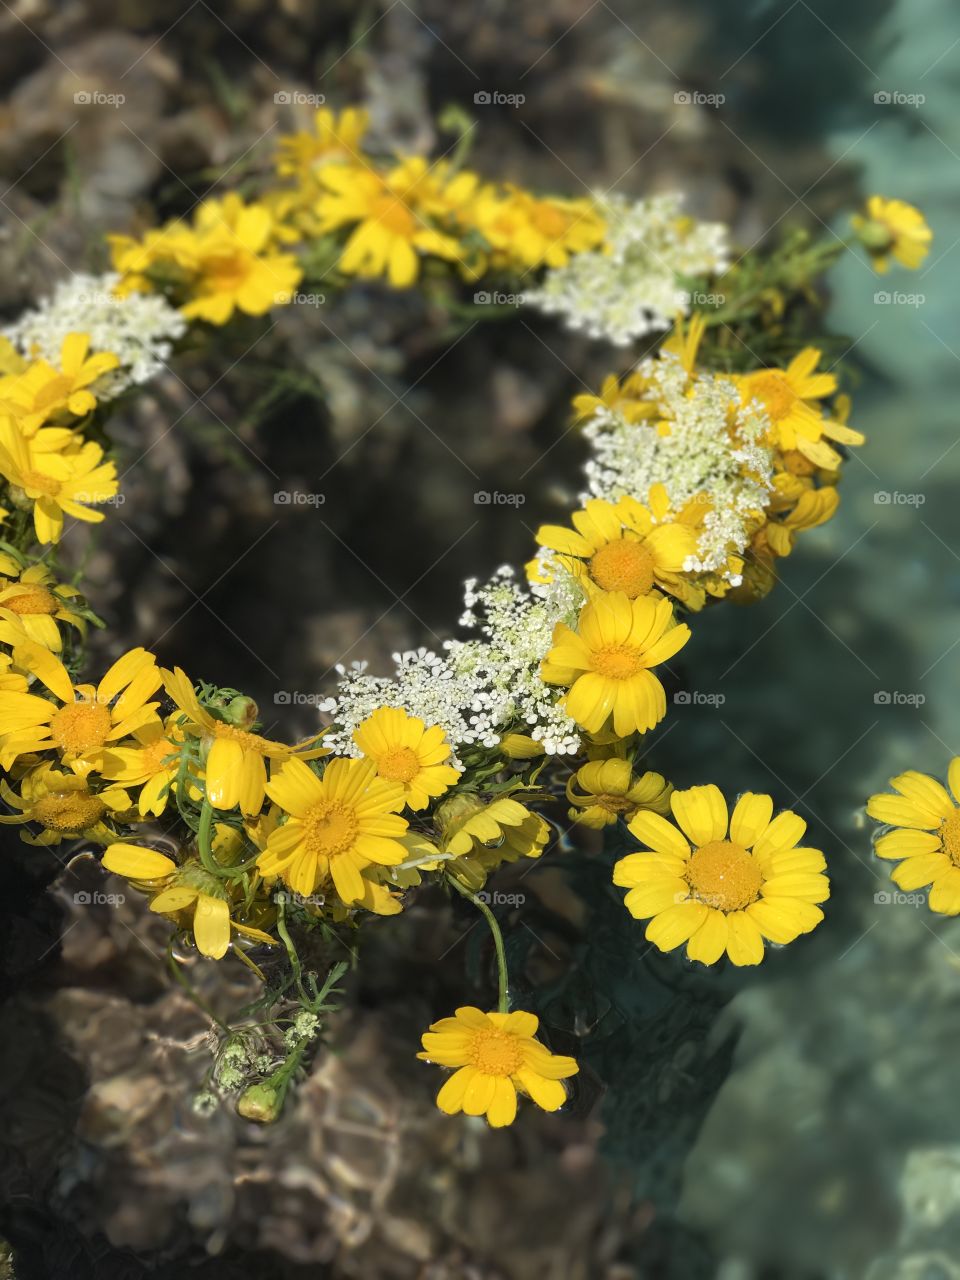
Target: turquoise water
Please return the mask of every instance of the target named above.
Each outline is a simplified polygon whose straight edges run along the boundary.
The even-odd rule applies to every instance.
[[[677,1220],[704,1239],[725,1280],[762,1274],[927,1279],[960,1275],[960,1141],[955,1066],[960,1040],[960,922],[932,915],[925,906],[882,901],[889,886],[885,867],[871,857],[870,826],[861,815],[865,797],[905,766],[944,775],[950,755],[960,751],[960,329],[956,304],[960,283],[958,63],[960,28],[956,6],[940,0],[899,5],[860,43],[846,31],[850,65],[861,79],[867,103],[848,104],[825,134],[829,151],[840,163],[859,165],[862,189],[901,196],[923,207],[935,232],[934,250],[920,272],[894,271],[879,281],[863,261],[849,256],[834,273],[833,329],[850,334],[863,375],[852,420],[869,438],[846,468],[839,516],[807,539],[773,596],[750,612],[720,615],[697,631],[688,651],[688,676],[727,696],[719,711],[692,712],[685,732],[665,737],[659,757],[677,780],[689,776],[691,732],[696,734],[696,768],[736,789],[769,789],[809,818],[811,842],[825,848],[835,885],[826,924],[790,958],[775,956],[759,981],[733,999],[723,1020],[738,1036],[731,1073],[720,1089],[684,1168]],[[794,47],[815,80],[817,47],[837,53],[836,38],[811,17],[807,48]],[[875,90],[926,95],[923,106],[872,104]],[[921,296],[911,301],[874,301],[879,291]],[[785,148],[781,173],[790,184],[790,147]]]

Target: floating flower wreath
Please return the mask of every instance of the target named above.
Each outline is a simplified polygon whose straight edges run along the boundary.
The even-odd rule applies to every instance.
[[[491,927],[499,971],[497,1009],[460,1008],[424,1033],[422,1057],[454,1071],[437,1095],[440,1109],[512,1123],[519,1093],[548,1111],[561,1107],[577,1064],[537,1040],[538,1018],[512,1006],[503,937],[482,887],[501,863],[541,857],[551,832],[538,810],[562,761],[571,821],[599,829],[624,821],[638,848],[617,862],[613,878],[652,944],[702,963],[758,964],[767,945],[782,945],[817,927],[829,889],[822,852],[801,846],[805,823],[764,795],[744,794],[731,807],[714,785],[678,790],[641,764],[644,737],[667,713],[663,676],[706,605],[765,595],[798,533],[823,523],[836,511],[843,450],[864,441],[845,421],[850,407],[791,315],[808,324],[808,287],[844,246],[795,239],[763,258],[747,253],[731,268],[725,229],[683,215],[678,197],[563,199],[485,180],[456,160],[378,155],[366,147],[366,113],[322,109],[311,129],[280,140],[276,182],[250,203],[231,193],[140,237],[109,236],[114,271],[101,277],[77,275],[7,330],[0,349],[0,471],[6,491],[0,573],[0,795],[27,842],[47,845],[78,839],[103,845],[103,867],[127,878],[208,958],[237,957],[269,985],[273,1028],[289,1019],[281,1050],[253,1082],[221,1061],[216,1080],[239,1091],[240,1114],[269,1122],[314,1041],[343,966],[321,977],[304,966],[299,945],[312,931],[350,941],[364,913],[393,916],[422,881],[436,881],[475,904]],[[353,277],[382,279],[395,288],[537,281],[526,303],[614,344],[673,329],[655,352],[573,405],[590,449],[582,505],[566,525],[543,525],[524,582],[506,567],[485,584],[467,582],[463,623],[475,636],[399,655],[390,676],[342,669],[314,738],[291,745],[263,738],[252,699],[158,664],[143,648],[124,653],[96,683],[76,683],[86,625],[96,619],[75,587],[57,579],[54,551],[66,519],[98,522],[119,488],[116,469],[100,443],[111,400],[158,374],[190,326],[216,326],[284,304],[312,272],[337,288]],[[913,773],[894,780],[906,799],[874,798],[872,812],[906,828],[885,838],[883,856],[905,857],[898,884],[934,883],[938,909],[960,910],[955,806],[940,786]],[[919,264],[931,239],[921,215],[905,204],[872,197],[856,231],[878,263]],[[179,833],[180,855],[153,847],[142,831],[159,818]],[[744,368],[754,347],[772,355]],[[695,291],[722,276],[723,292]]]

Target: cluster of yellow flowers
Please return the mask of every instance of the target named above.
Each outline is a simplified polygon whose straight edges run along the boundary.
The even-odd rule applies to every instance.
[[[201,203],[190,227],[177,220],[136,240],[127,236],[110,237],[114,262],[126,291],[162,285],[184,296],[184,315],[223,325],[236,310],[256,316],[289,299],[304,274],[287,247],[309,242],[317,254],[329,246],[336,271],[346,277],[383,278],[397,289],[415,284],[425,260],[450,266],[465,280],[496,274],[521,276],[540,267],[565,265],[571,255],[602,244],[606,227],[593,200],[540,197],[511,184],[493,184],[443,158],[432,163],[422,156],[383,158],[362,149],[369,124],[367,112],[350,108],[338,115],[325,107],[317,110],[313,129],[280,139],[275,167],[282,183],[251,205],[234,195]]]
[[[89,335],[74,332],[63,341],[59,369],[42,359],[23,360],[6,340],[0,344],[0,367],[5,371],[0,380],[0,475],[6,482],[10,502],[17,512],[31,515],[37,543],[55,544],[61,536],[65,516],[89,522],[100,522],[105,516],[94,507],[115,497],[118,490],[115,464],[104,460],[104,450],[95,441],[84,438],[83,429],[97,402],[94,386],[101,377],[118,366],[118,357],[110,352],[89,353]]]
[[[520,1093],[549,1111],[561,1106],[576,1063],[539,1043],[534,1015],[511,1010],[504,948],[496,918],[478,891],[502,862],[539,857],[549,844],[549,824],[523,801],[550,797],[541,748],[518,723],[505,726],[499,742],[458,760],[446,730],[399,706],[377,705],[350,734],[349,748],[335,756],[321,733],[290,746],[257,733],[257,708],[248,697],[161,668],[142,647],[122,654],[95,685],[76,682],[75,648],[91,616],[75,586],[60,582],[35,550],[59,541],[65,516],[93,522],[117,492],[116,469],[84,429],[98,409],[98,387],[119,361],[78,332],[65,338],[58,366],[0,351],[0,471],[7,493],[0,572],[0,795],[29,843],[52,845],[75,837],[105,845],[103,867],[128,878],[209,958],[232,952],[259,973],[249,946],[291,946],[286,919],[348,929],[364,911],[389,916],[403,910],[403,893],[429,876],[476,904],[492,929],[498,958],[499,1007],[491,1013],[465,1006],[424,1034],[422,1057],[457,1070],[439,1092],[439,1107],[509,1125]],[[639,848],[617,862],[614,879],[651,942],[666,952],[685,945],[690,960],[748,965],[819,924],[829,889],[822,852],[799,845],[806,824],[789,810],[774,817],[771,796],[743,794],[731,808],[712,784],[677,791],[659,774],[638,768],[643,736],[666,715],[666,692],[656,671],[683,649],[691,630],[677,615],[736,589],[755,596],[770,586],[773,558],[789,553],[796,531],[822,523],[835,509],[840,446],[864,439],[847,425],[834,374],[817,371],[820,353],[809,347],[783,368],[759,369],[730,381],[737,398],[760,412],[772,463],[771,501],[756,514],[748,553],[728,556],[723,575],[697,567],[697,531],[715,506],[699,493],[677,504],[665,483],[615,500],[591,499],[573,517],[573,529],[544,525],[537,540],[583,597],[574,616],[557,623],[539,674],[581,733],[586,761],[564,779],[571,819],[599,830],[623,819]],[[606,228],[592,201],[543,198],[416,155],[385,162],[361,151],[368,121],[363,111],[317,112],[314,129],[282,139],[276,165],[282,184],[253,203],[234,195],[201,203],[190,225],[175,221],[138,239],[110,237],[121,295],[160,291],[191,320],[223,325],[237,312],[256,316],[289,299],[303,276],[293,245],[331,245],[342,276],[383,277],[396,288],[411,285],[431,259],[452,266],[466,280],[490,273],[517,277],[603,245]],[[943,828],[895,845],[909,879],[939,877],[956,841],[939,791],[907,774],[908,826]],[[669,435],[672,424],[651,376],[640,371],[575,404],[582,416],[598,406],[619,412],[631,431]],[[887,241],[879,233],[888,206],[871,204],[864,242],[881,256],[900,256],[905,205],[896,205]],[[664,347],[695,383],[703,323],[696,318]],[[152,846],[143,826],[175,811],[185,835],[178,859]],[[533,562],[530,577],[544,584],[542,563]]]

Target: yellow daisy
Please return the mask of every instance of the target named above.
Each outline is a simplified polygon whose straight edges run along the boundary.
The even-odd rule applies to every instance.
[[[207,200],[199,207],[195,216],[195,234],[192,256],[191,300],[180,309],[187,318],[205,320],[216,325],[224,325],[237,310],[250,315],[263,315],[275,305],[287,302],[302,278],[302,271],[292,254],[275,252],[272,246],[275,228],[270,211],[262,204],[246,205],[232,192],[221,201]]]
[[[898,199],[887,199],[879,195],[873,195],[867,200],[866,215],[854,215],[851,220],[858,237],[870,253],[875,269],[882,274],[888,269],[890,255],[907,268],[917,269],[926,257],[933,239],[933,234],[922,213],[912,205]]]
[[[79,418],[93,411],[97,404],[97,398],[91,388],[103,375],[119,366],[119,358],[109,351],[89,355],[90,338],[87,333],[69,333],[62,342],[59,370],[42,360],[36,360],[20,374],[0,379],[0,411],[14,417],[23,433],[29,437],[58,413],[65,411]]]
[[[577,420],[588,418],[603,409],[613,411],[621,415],[627,422],[634,423],[658,417],[658,408],[654,401],[647,399],[649,384],[643,374],[635,370],[621,380],[613,373],[605,377],[599,395],[584,393],[573,398],[572,404]]]
[[[180,866],[167,856],[153,849],[118,841],[108,846],[102,858],[104,869],[132,880],[137,888],[151,895],[150,910],[171,918],[180,925],[189,919],[198,951],[212,959],[221,959],[230,945],[231,931],[235,931],[255,942],[276,946],[276,940],[260,930],[232,919],[229,892],[224,882],[208,872],[196,860],[189,860]]]
[[[312,131],[301,130],[293,134],[281,135],[278,141],[275,161],[277,173],[283,177],[308,175],[331,163],[344,163],[356,157],[369,124],[369,111],[348,107],[338,114],[329,108],[323,107],[315,112]]]
[[[735,965],[755,965],[764,957],[764,939],[782,945],[811,930],[824,918],[818,904],[830,896],[824,857],[818,849],[796,847],[807,826],[802,818],[788,810],[773,818],[773,801],[769,795],[747,793],[740,797],[728,822],[728,807],[720,790],[712,784],[672,793],[671,806],[676,826],[654,812],[640,811],[629,824],[629,829],[648,850],[626,856],[614,865],[614,883],[629,890],[624,903],[634,918],[650,920],[644,936],[661,950],[670,951],[686,942],[688,958],[710,964],[726,953]]]
[[[827,441],[831,440],[847,445],[858,445],[864,442],[863,434],[825,416],[819,401],[837,391],[837,380],[833,374],[815,371],[822,353],[814,348],[804,348],[785,369],[762,369],[737,379],[743,403],[756,400],[762,405],[771,422],[771,443],[781,451],[797,450],[817,466],[835,470],[843,459]]]
[[[177,778],[183,744],[183,733],[174,714],[165,725],[156,720],[135,731],[133,736],[136,746],[121,743],[112,746],[104,752],[99,771],[105,779],[121,783],[130,788],[140,788],[137,804],[140,815],[160,816],[165,810],[171,790]]]
[[[116,468],[113,462],[103,463],[103,450],[92,440],[70,450],[56,451],[47,449],[49,431],[61,437],[57,429],[44,428],[28,441],[11,420],[0,418],[0,474],[10,483],[14,505],[28,509],[32,506],[35,531],[38,541],[43,544],[56,543],[61,536],[65,516],[92,523],[104,520],[103,512],[91,509],[91,505],[106,502],[117,494]]]
[[[385,276],[394,288],[408,288],[419,275],[421,253],[451,260],[458,258],[459,247],[456,240],[430,226],[418,207],[418,190],[423,178],[423,159],[418,157],[402,163],[382,176],[371,169],[345,165],[326,167],[319,176],[324,191],[317,204],[320,235],[353,225],[337,265],[345,274],[371,278]]]
[[[422,1037],[423,1051],[417,1055],[421,1060],[456,1069],[437,1094],[436,1103],[442,1112],[452,1115],[461,1111],[470,1116],[485,1116],[492,1127],[511,1125],[516,1115],[518,1093],[529,1097],[545,1111],[556,1111],[568,1100],[563,1081],[580,1070],[574,1058],[553,1054],[535,1038],[540,1023],[535,1015],[523,1011],[485,1013],[473,1006],[458,1007],[454,1016],[434,1022]]]
[[[206,750],[204,762],[205,788],[207,799],[215,809],[228,810],[238,806],[245,817],[255,817],[263,806],[267,774],[265,760],[287,759],[295,750],[305,758],[315,758],[329,753],[325,747],[295,748],[266,738],[218,718],[201,704],[191,682],[182,669],[162,670],[164,687],[182,714],[175,719],[183,732],[200,738]]]
[[[666,714],[666,698],[662,684],[650,669],[673,657],[690,639],[690,629],[684,624],[673,626],[673,604],[665,598],[642,597],[631,601],[622,591],[593,597],[581,610],[576,631],[560,621],[554,629],[553,645],[541,667],[542,678],[548,683],[571,686],[562,699],[567,714],[581,727],[594,734],[605,728],[612,717],[612,729],[620,736],[652,729]]]
[[[58,769],[47,762],[28,772],[21,781],[19,794],[0,778],[0,797],[19,813],[0,816],[0,823],[9,824],[35,823],[44,829],[38,837],[23,831],[20,838],[30,845],[48,846],[59,844],[63,839],[83,837],[105,843],[115,839],[116,835],[103,821],[113,815],[126,814],[130,807],[130,798],[121,787],[107,787],[93,793],[87,779]]]
[[[536,535],[539,546],[557,553],[556,562],[575,578],[589,592],[622,592],[630,599],[648,595],[656,586],[672,594],[682,594],[684,586],[681,576],[685,560],[697,552],[697,538],[689,523],[671,522],[657,523],[649,509],[635,500],[616,504],[595,497],[572,516],[573,529],[555,525],[541,525]],[[542,557],[526,566],[531,582],[551,581],[550,564],[542,564]]]
[[[643,807],[662,814],[669,813],[669,798],[673,788],[661,775],[648,771],[639,776],[634,774],[632,763],[626,759],[610,758],[587,762],[567,781],[566,796],[572,807],[568,815],[573,821],[594,829],[601,829],[622,819],[629,820]]]
[[[890,784],[899,794],[880,793],[870,797],[867,806],[869,816],[894,828],[879,836],[875,845],[876,854],[887,859],[902,859],[892,873],[892,879],[904,891],[910,892],[930,885],[928,904],[933,911],[948,915],[960,914],[960,809],[955,801],[960,801],[960,757],[953,757],[948,768],[948,783],[952,797],[939,781],[918,771],[907,771],[890,779]]]
[[[329,762],[321,779],[296,757],[286,760],[267,785],[267,795],[290,817],[272,832],[257,865],[263,875],[280,876],[297,894],[312,895],[323,877],[329,874],[341,899],[347,904],[362,901],[366,891],[362,871],[371,864],[394,865],[403,862],[407,852],[401,841],[408,823],[398,814],[404,803],[403,785],[378,779],[373,761],[337,758]]]
[[[24,645],[14,651],[15,664],[30,671],[53,695],[54,700],[31,693],[0,692],[0,767],[7,768],[20,756],[55,749],[75,772],[84,774],[99,768],[105,747],[156,720],[157,703],[146,701],[160,688],[161,678],[153,656],[142,648],[130,649],[111,666],[97,685],[74,685],[64,665],[49,651],[39,646]]]
[[[80,596],[79,590],[59,582],[45,565],[37,563],[24,567],[4,553],[0,554],[0,616],[4,618],[6,611],[16,616],[20,628],[32,640],[55,652],[62,650],[62,639],[58,621],[71,625],[83,634],[86,627],[84,617],[71,606],[71,602]],[[0,641],[11,643],[0,624]]]
[[[539,266],[560,267],[565,266],[571,255],[592,249],[601,243],[606,233],[606,223],[593,202],[588,199],[539,198],[516,186],[507,183],[502,190],[490,186],[478,193],[472,209],[472,217],[477,228],[495,252],[495,261],[534,270]]]
[[[452,750],[440,726],[426,727],[421,718],[407,715],[401,708],[381,707],[372,713],[354,732],[353,741],[366,758],[374,761],[378,777],[388,781],[402,784],[407,806],[413,810],[421,810],[427,807],[431,799],[441,795],[459,780],[459,772],[447,762]]]

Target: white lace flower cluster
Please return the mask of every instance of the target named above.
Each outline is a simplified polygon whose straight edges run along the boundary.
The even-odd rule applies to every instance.
[[[478,628],[480,635],[475,639],[446,641],[443,656],[424,648],[394,655],[395,674],[383,677],[366,674],[366,663],[338,669],[340,677],[335,694],[319,706],[333,721],[324,742],[340,754],[359,755],[351,734],[379,706],[395,706],[443,728],[455,754],[454,764],[461,764],[456,750],[476,744],[493,749],[510,727],[526,733],[541,743],[548,754],[574,754],[581,744],[575,723],[558,707],[558,691],[540,680],[539,665],[551,646],[554,624],[560,619],[574,621],[580,602],[579,590],[570,581],[528,591],[516,582],[512,569],[503,566],[483,587],[474,579],[466,582],[462,625]]]
[[[18,318],[17,322],[3,333],[25,357],[41,358],[58,367],[63,340],[73,331],[90,334],[90,353],[113,352],[119,359],[121,365],[98,380],[96,390],[101,399],[114,398],[130,386],[146,383],[158,374],[172,354],[173,343],[186,332],[187,322],[160,294],[119,296],[114,292],[120,277],[114,273],[95,275],[78,273],[57,285],[52,296]]]
[[[630,423],[615,409],[599,408],[583,427],[593,455],[585,467],[588,490],[581,498],[600,497],[614,502],[627,494],[644,501],[652,484],[664,484],[675,512],[691,499],[702,498],[709,508],[698,531],[698,554],[683,565],[687,572],[717,573],[735,587],[741,579],[728,565],[729,557],[743,552],[771,497],[773,453],[764,442],[770,423],[756,400],[744,405],[734,384],[721,376],[701,372],[692,378],[675,355],[663,352],[642,362],[637,370],[648,382],[647,398],[658,406],[659,423]]]
[[[668,330],[678,312],[687,314],[691,299],[682,279],[723,272],[730,261],[725,225],[698,221],[681,213],[681,196],[667,193],[634,202],[616,194],[600,199],[599,206],[610,227],[605,248],[574,255],[566,266],[548,271],[539,290],[525,294],[525,300],[548,314],[563,316],[568,328],[585,332],[591,337],[625,347],[648,333]]]

